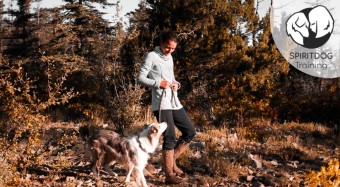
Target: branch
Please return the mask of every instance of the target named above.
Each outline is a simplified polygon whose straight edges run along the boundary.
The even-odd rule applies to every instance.
[[[183,37],[181,36],[187,37],[189,35],[195,36],[194,35],[195,30],[193,30],[189,32],[182,32],[178,34],[177,33],[177,37]]]

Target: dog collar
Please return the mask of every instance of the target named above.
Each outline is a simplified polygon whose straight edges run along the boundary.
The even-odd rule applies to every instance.
[[[142,145],[139,139],[140,138],[138,134],[137,139],[137,141],[139,145],[139,146],[141,149],[143,151],[147,153],[148,153],[142,146]]]

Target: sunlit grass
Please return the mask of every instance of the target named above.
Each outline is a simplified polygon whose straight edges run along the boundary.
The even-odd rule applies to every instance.
[[[332,127],[315,123],[299,123],[293,122],[281,124],[277,123],[273,124],[263,119],[252,119],[250,123],[246,125],[230,127],[210,127],[204,131],[198,132],[189,149],[177,159],[179,165],[188,175],[188,184],[195,183],[203,186],[208,184],[212,186],[225,185],[238,185],[250,183],[255,180],[274,185],[302,185],[309,181],[316,180],[318,175],[326,174],[321,167],[327,165],[329,161],[335,158],[339,158],[338,134],[333,132]],[[70,172],[66,171],[79,165],[85,171],[88,158],[84,149],[84,140],[79,137],[78,128],[83,125],[90,125],[86,122],[80,123],[51,123],[45,126],[45,130],[29,142],[29,137],[22,138],[18,144],[14,144],[8,149],[1,149],[2,160],[0,162],[3,177],[2,184],[21,186],[33,185],[57,185],[68,184],[72,185],[89,183],[93,179],[89,171],[80,172],[76,170]],[[136,123],[132,128],[128,130],[126,134],[134,134],[144,123]],[[26,147],[29,143],[31,152],[25,156],[26,152],[20,151],[20,147]],[[111,179],[107,181],[109,177],[104,179],[105,184],[114,181],[118,183],[120,179]],[[254,166],[253,156],[260,162],[261,166]],[[36,167],[47,168],[43,176]],[[28,169],[25,175],[20,174],[20,168]],[[15,158],[13,153],[24,154]],[[152,163],[161,167],[162,163]],[[333,177],[329,176],[330,180],[334,182]],[[27,164],[25,168],[19,164]],[[76,176],[70,178],[69,173]],[[160,154],[160,150],[155,155]],[[161,158],[156,161],[161,162]],[[154,180],[163,180],[159,178]]]

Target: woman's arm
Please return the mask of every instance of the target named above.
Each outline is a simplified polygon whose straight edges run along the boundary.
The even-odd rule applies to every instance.
[[[153,58],[151,54],[149,53],[148,53],[140,67],[140,70],[137,76],[137,83],[138,83],[144,86],[148,87],[155,88],[159,89],[160,87],[160,81],[159,81],[152,79],[148,78],[148,75],[150,71],[151,71],[153,66],[153,61],[152,63]]]

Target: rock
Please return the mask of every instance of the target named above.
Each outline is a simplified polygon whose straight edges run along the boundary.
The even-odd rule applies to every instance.
[[[85,166],[85,163],[82,161],[81,161],[75,165],[79,166]]]
[[[294,142],[293,144],[292,142],[292,146],[297,149],[298,148],[298,144]]]
[[[31,174],[26,174],[26,176],[25,180],[30,180],[32,176]]]
[[[248,169],[248,172],[250,175],[255,174],[253,173],[255,172],[250,169]]]
[[[275,171],[270,169],[267,169],[263,172],[270,175],[271,175],[275,177],[277,175]]]
[[[289,163],[287,163],[287,166],[294,168],[298,168],[299,161],[292,161]]]
[[[89,180],[85,181],[85,186],[94,186],[94,180],[93,182],[90,178]]]
[[[189,146],[189,147],[191,150],[202,151],[205,149],[205,142],[198,142],[192,141]]]
[[[249,182],[253,180],[254,176],[250,175],[248,175],[246,180]]]
[[[248,158],[249,158],[253,161],[251,165],[251,166],[255,168],[260,169],[262,168],[262,163],[256,158],[257,157],[251,154],[248,154]]]
[[[254,181],[253,183],[252,181],[252,187],[265,187],[265,185],[258,181]]]
[[[293,176],[288,173],[284,173],[283,175],[291,181],[294,179],[294,176]]]
[[[84,182],[80,180],[80,182],[79,180],[76,187],[80,187],[84,186]]]
[[[107,128],[110,126],[107,124],[102,124],[102,128],[106,129]]]
[[[237,134],[235,133],[231,134],[228,135],[228,140],[227,138],[228,142],[233,143],[237,141],[238,139]]]
[[[276,160],[272,160],[270,163],[275,166],[278,166],[279,165],[277,161]]]

